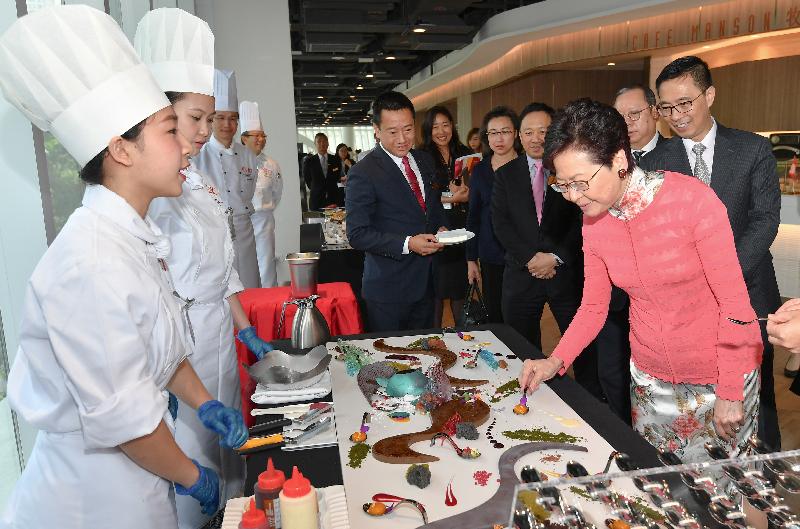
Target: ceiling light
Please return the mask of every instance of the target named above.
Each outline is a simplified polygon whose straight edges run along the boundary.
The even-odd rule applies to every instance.
[[[338,108],[335,110],[340,111],[343,109],[341,107],[336,107]]]
[[[324,99],[324,96],[319,95],[318,97],[317,95],[317,99]]]
[[[389,55],[391,56],[386,56],[385,59],[388,60],[395,60],[396,58],[397,57],[393,56]]]
[[[356,96],[354,95],[350,95],[351,100],[352,99],[356,99]]]
[[[617,64],[614,62],[608,62],[607,65],[610,66],[614,66]]]
[[[426,32],[426,28],[422,27],[416,27],[411,30],[415,33],[422,33]]]
[[[356,90],[363,90],[363,86],[359,84],[359,85],[356,86]]]
[[[340,61],[345,60],[345,57],[343,56],[332,56],[331,59],[333,60]]]
[[[375,74],[369,73],[364,76],[367,78],[373,78]]]
[[[341,105],[346,105],[349,103],[347,102],[342,102]]]

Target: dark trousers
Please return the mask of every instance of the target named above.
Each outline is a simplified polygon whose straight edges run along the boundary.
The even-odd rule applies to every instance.
[[[581,298],[578,292],[573,295],[550,296],[545,282],[550,281],[533,278],[527,270],[506,266],[503,279],[502,308],[503,320],[532,343],[536,347],[541,351],[541,320],[545,303],[548,304],[562,334],[566,331],[577,311]],[[576,358],[572,365],[575,380],[599,400],[605,400],[598,380],[596,347],[593,342]]]
[[[774,354],[774,347],[768,340],[766,332],[766,322],[760,322],[762,338],[764,348],[761,369],[761,378],[760,401],[758,424],[758,437],[776,451],[780,450],[781,440],[775,396],[775,388],[773,368]]]
[[[480,266],[482,285],[482,292],[484,303],[488,313],[489,323],[503,323],[502,310],[501,302],[502,298],[503,279],[504,265],[499,265],[488,263],[481,261]]]
[[[418,301],[410,303],[388,303],[366,299],[365,304],[370,332],[386,332],[403,331],[419,329],[428,329],[433,327],[434,317],[434,302],[432,292]]]
[[[629,315],[627,295],[620,289],[615,287],[612,292],[612,298],[606,322],[600,331],[595,341],[597,352],[598,374],[599,382],[607,402],[612,411],[626,423],[631,425],[630,374],[630,366]]]

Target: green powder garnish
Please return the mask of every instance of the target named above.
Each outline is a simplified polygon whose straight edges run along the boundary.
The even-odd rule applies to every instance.
[[[508,396],[514,393],[519,392],[520,388],[518,379],[513,379],[498,387],[494,395],[490,399],[491,403],[496,403]]]
[[[572,493],[585,499],[590,500],[594,500],[589,494],[586,490],[580,488],[575,486],[570,486],[569,489]]]
[[[349,460],[347,465],[352,468],[360,468],[363,462],[371,451],[371,445],[364,443],[359,443],[352,446],[349,451],[348,456]]]
[[[532,428],[510,431],[505,431],[501,434],[511,439],[532,442],[544,442],[573,443],[583,440],[583,438],[564,433],[565,432],[553,433],[541,428]]]

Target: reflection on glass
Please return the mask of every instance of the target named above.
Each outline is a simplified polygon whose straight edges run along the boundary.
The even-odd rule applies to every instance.
[[[60,0],[27,0],[26,4],[28,14],[38,10],[48,7],[62,5],[63,2]]]

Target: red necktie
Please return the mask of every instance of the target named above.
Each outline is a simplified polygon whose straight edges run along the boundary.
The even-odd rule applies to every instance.
[[[426,212],[426,206],[416,175],[412,170],[407,156],[403,156],[402,159],[406,177],[413,193],[417,200],[423,212]]]

